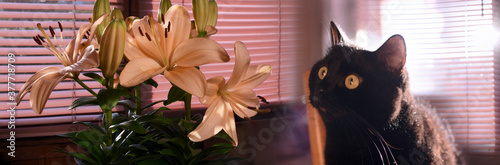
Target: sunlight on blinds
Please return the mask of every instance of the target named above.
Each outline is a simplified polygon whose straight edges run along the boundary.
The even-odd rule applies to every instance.
[[[449,124],[459,148],[466,152],[490,152],[499,150],[497,135],[495,131],[498,125],[494,110],[493,47],[499,36],[493,29],[492,4],[491,0],[477,1],[437,1],[411,0],[401,1],[387,0],[380,3],[380,39],[384,40],[394,34],[401,34],[405,39],[407,47],[407,61],[406,65],[410,76],[411,88],[414,95],[428,101]]]
[[[7,96],[7,54],[12,52],[15,56],[15,70],[14,81],[16,93],[31,76],[40,69],[50,66],[63,67],[59,60],[48,50],[42,46],[38,46],[32,37],[38,34],[42,35],[36,26],[39,22],[48,33],[49,26],[54,27],[54,31],[58,36],[60,32],[58,22],[61,23],[63,30],[62,34],[64,41],[61,45],[66,45],[73,37],[81,25],[87,22],[92,16],[92,12],[94,0],[56,1],[57,0],[34,1],[26,1],[28,0],[16,1],[8,0],[0,2],[0,69],[0,101],[0,136],[6,136],[7,126],[10,115],[5,110],[9,107],[5,106],[10,101]],[[101,112],[96,106],[80,107],[72,111],[68,111],[68,107],[77,97],[88,96],[92,95],[71,80],[65,80],[56,86],[54,91],[51,94],[43,114],[39,115],[34,112],[31,108],[29,100],[30,94],[27,94],[16,109],[15,119],[16,131],[17,137],[50,136],[78,129],[76,125],[72,124],[73,121],[96,121]],[[90,87],[96,90],[101,87],[99,83],[89,80],[91,79],[80,74],[80,78]],[[110,0],[111,7],[118,7],[122,9],[123,1],[119,0]]]

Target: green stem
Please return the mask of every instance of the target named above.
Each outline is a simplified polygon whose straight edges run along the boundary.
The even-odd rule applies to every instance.
[[[109,80],[106,85],[107,85],[108,90],[109,89],[113,89],[114,87],[114,81],[113,77],[109,78],[106,78],[106,80]]]
[[[112,141],[112,131],[109,129],[112,123],[112,110],[105,110],[104,115],[104,126],[106,130],[107,137],[106,140],[106,145],[109,146],[111,145]]]
[[[138,115],[142,115],[142,109],[141,100],[137,100],[135,101],[136,105],[136,114]],[[139,99],[141,98],[141,84],[140,84],[135,87],[135,91],[134,92],[136,97]]]
[[[191,101],[192,95],[188,93],[184,96],[185,115],[185,119],[188,121],[192,120],[191,119]]]
[[[89,87],[85,84],[77,77],[75,77],[74,80],[80,85],[84,88],[94,96],[97,97],[97,94]]]

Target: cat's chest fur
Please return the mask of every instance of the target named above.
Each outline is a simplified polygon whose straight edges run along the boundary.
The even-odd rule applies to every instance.
[[[457,164],[456,152],[442,124],[432,110],[415,102],[409,88],[408,74],[405,70],[406,54],[406,48],[403,37],[396,35],[391,37],[376,51],[372,52],[345,45],[336,26],[332,23],[332,36],[333,46],[325,58],[317,62],[311,70],[309,79],[310,103],[317,109],[325,124],[327,134],[325,156],[326,164]]]

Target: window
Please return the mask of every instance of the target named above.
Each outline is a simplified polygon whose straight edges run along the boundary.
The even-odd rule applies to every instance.
[[[48,0],[35,2],[29,1],[6,1],[0,2],[0,55],[2,71],[0,71],[0,92],[2,96],[0,99],[1,108],[0,119],[2,136],[7,135],[7,126],[10,115],[5,110],[11,106],[5,106],[11,102],[7,96],[8,85],[7,62],[8,54],[11,53],[15,55],[15,62],[11,63],[15,66],[14,84],[13,86],[18,91],[26,81],[37,71],[48,66],[62,66],[58,60],[45,48],[36,44],[32,37],[40,33],[37,27],[37,23],[40,23],[45,30],[50,26],[54,27],[56,34],[60,33],[57,22],[60,21],[63,29],[64,45],[68,43],[78,30],[77,28],[89,20],[87,19],[92,17],[93,0],[73,1],[52,1]],[[94,121],[99,114],[99,110],[95,107],[82,107],[69,112],[67,108],[76,97],[90,96],[87,92],[74,82],[69,80],[65,80],[58,85],[52,93],[44,111],[43,115],[38,115],[32,111],[29,102],[29,94],[24,97],[24,99],[16,109],[15,119],[16,131],[16,137],[43,136],[47,136],[76,130],[76,127],[71,123],[74,121]],[[89,79],[81,76],[90,87],[95,88],[100,88],[99,84],[88,81]],[[110,0],[112,7],[121,7],[123,2],[119,0]],[[46,130],[54,130],[53,132]]]
[[[217,27],[220,31],[211,38],[218,41],[228,52],[231,57],[231,61],[227,63],[206,65],[201,67],[207,78],[221,75],[227,78],[230,76],[234,63],[234,56],[233,45],[235,41],[243,41],[249,50],[251,57],[251,64],[270,64],[273,69],[272,76],[255,90],[257,94],[263,96],[270,102],[276,104],[289,100],[297,96],[293,89],[297,86],[290,82],[300,82],[299,78],[291,75],[295,73],[293,66],[296,53],[297,45],[294,17],[298,15],[298,5],[296,0],[282,1],[278,0],[268,1],[259,0],[241,1],[218,0],[219,16]],[[48,0],[35,2],[27,1],[0,1],[0,65],[2,69],[0,73],[0,127],[0,136],[8,136],[7,126],[10,116],[6,111],[10,106],[4,106],[11,102],[7,96],[7,70],[8,58],[7,54],[12,53],[16,56],[14,65],[16,66],[15,84],[16,94],[28,78],[42,68],[53,65],[62,67],[58,60],[48,51],[34,42],[32,36],[40,33],[36,27],[36,23],[41,23],[44,28],[53,27],[58,27],[57,21],[61,22],[63,29],[64,41],[68,42],[82,24],[92,17],[93,0],[69,1],[60,1]],[[80,129],[71,122],[75,121],[96,121],[101,112],[97,106],[89,106],[81,107],[71,111],[66,110],[72,101],[79,97],[91,95],[76,83],[70,80],[65,80],[58,85],[53,92],[42,114],[38,115],[31,110],[28,94],[16,109],[16,138],[26,137],[50,136]],[[145,1],[110,0],[111,4],[122,9],[123,13],[141,17],[150,13],[155,17],[160,0]],[[159,84],[157,89],[144,88],[142,97],[147,100],[145,104],[166,98],[170,84],[162,75],[154,78]],[[92,88],[97,91],[101,86],[80,74],[81,79]],[[183,5],[191,11],[191,1],[172,0],[173,4]],[[205,107],[193,99],[193,107],[201,108]],[[173,108],[183,108],[180,103],[168,107]],[[159,108],[159,104],[153,108]]]
[[[497,86],[498,74],[495,68],[498,68],[495,55],[494,47],[500,37],[494,26],[494,17],[498,16],[498,2],[489,0],[475,1],[456,0],[438,1],[426,1],[422,0],[414,1],[407,0],[403,1],[387,0],[378,1],[358,0],[356,4],[356,39],[372,50],[376,48],[393,34],[401,34],[405,39],[407,47],[407,60],[406,64],[410,77],[412,94],[430,103],[442,117],[448,122],[457,144],[469,161],[478,156],[499,155],[500,136],[497,131],[500,126],[497,105],[498,90]]]

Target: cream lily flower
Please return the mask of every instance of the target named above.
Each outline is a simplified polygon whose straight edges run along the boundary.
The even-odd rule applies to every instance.
[[[53,53],[65,67],[60,69],[60,68],[52,66],[44,68],[38,71],[23,85],[15,99],[16,103],[19,104],[24,96],[29,92],[31,92],[30,99],[30,105],[36,113],[41,114],[49,97],[50,94],[58,83],[67,78],[76,78],[80,72],[86,69],[97,67],[99,64],[99,57],[94,47],[91,43],[97,27],[107,15],[106,14],[93,23],[85,24],[81,26],[76,37],[72,39],[65,49],[59,44],[63,42],[62,32],[58,42],[58,40],[52,27],[49,28],[52,37],[52,41],[47,35],[39,23],[37,26],[44,36],[46,40],[45,40],[39,35],[32,38],[40,45],[42,45]],[[90,30],[88,40],[83,43],[81,43],[83,36]],[[60,30],[63,31],[61,24],[59,23]],[[83,48],[82,45],[89,45]]]
[[[208,104],[209,106],[200,125],[188,135],[191,140],[197,142],[205,140],[215,135],[223,129],[233,140],[233,146],[237,146],[238,142],[233,112],[241,118],[249,118],[257,114],[259,106],[259,99],[254,92],[253,89],[259,85],[271,75],[271,66],[267,65],[255,65],[249,66],[250,60],[247,49],[242,42],[237,41],[234,47],[236,56],[234,69],[230,78],[227,83],[226,83],[224,78],[220,76],[208,79],[206,84],[208,84],[205,96],[199,99],[204,104]]]
[[[161,73],[172,83],[189,93],[199,97],[203,97],[206,87],[205,76],[195,66],[216,62],[225,62],[229,61],[229,57],[223,47],[213,40],[205,38],[197,38],[189,39],[190,31],[190,20],[187,9],[182,6],[174,5],[168,9],[161,22],[154,21],[150,16],[133,22],[131,31],[127,35],[125,46],[125,55],[130,61],[124,68],[119,78],[121,86],[128,87],[137,85],[148,79]]]

